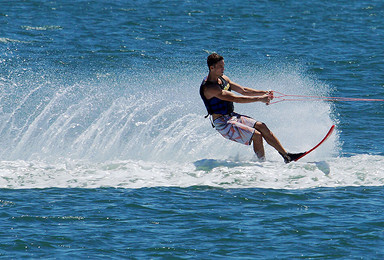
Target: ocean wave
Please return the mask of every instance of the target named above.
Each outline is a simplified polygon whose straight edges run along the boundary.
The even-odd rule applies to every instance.
[[[39,31],[54,30],[62,30],[63,28],[64,27],[53,25],[47,25],[45,26],[22,26],[22,28],[28,31],[33,30]]]

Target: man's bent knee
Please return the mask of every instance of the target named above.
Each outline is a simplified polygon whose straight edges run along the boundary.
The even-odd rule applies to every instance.
[[[255,129],[263,131],[261,130],[268,130],[268,128],[265,123],[261,122],[256,122],[255,126],[254,127]]]

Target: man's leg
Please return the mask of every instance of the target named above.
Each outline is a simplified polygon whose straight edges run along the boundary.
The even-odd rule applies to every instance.
[[[265,124],[261,122],[257,122],[254,127],[262,136],[266,141],[266,142],[277,150],[282,156],[286,156],[287,154],[286,150],[283,147],[280,142],[268,128]],[[255,146],[255,141],[254,144]]]
[[[288,163],[294,160],[295,160],[304,154],[305,153],[298,153],[292,154],[294,153],[289,153],[284,149],[279,141],[264,123],[258,122],[255,125],[255,129],[259,132],[266,141],[266,142],[277,150],[284,159],[285,162]]]
[[[259,159],[264,159],[265,157],[265,153],[263,143],[263,137],[261,133],[257,130],[256,129],[252,137],[253,147],[254,151],[256,155]]]

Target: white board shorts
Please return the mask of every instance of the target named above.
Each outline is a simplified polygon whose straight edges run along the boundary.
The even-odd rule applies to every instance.
[[[256,132],[254,127],[257,121],[252,118],[242,115],[235,113],[230,113],[232,114],[222,116],[218,118],[213,121],[215,128],[221,135],[227,139],[240,143],[247,145],[251,145],[253,134]]]

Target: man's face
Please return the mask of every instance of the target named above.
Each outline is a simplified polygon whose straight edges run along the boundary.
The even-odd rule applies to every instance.
[[[223,76],[224,72],[224,60],[222,60],[218,62],[213,66],[211,66],[211,73],[212,73],[217,76]]]

